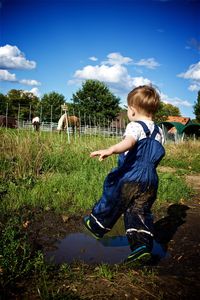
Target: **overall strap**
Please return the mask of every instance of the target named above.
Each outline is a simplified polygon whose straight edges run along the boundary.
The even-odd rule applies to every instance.
[[[159,134],[160,134],[159,127],[155,124],[154,130],[153,131],[151,135],[151,138],[154,139],[155,139],[156,135]]]
[[[146,124],[142,121],[134,121],[140,124],[142,126],[145,133],[148,138],[150,134],[150,131]]]

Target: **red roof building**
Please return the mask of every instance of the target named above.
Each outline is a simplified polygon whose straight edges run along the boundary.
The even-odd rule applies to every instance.
[[[166,122],[176,122],[180,123],[184,125],[186,125],[190,122],[190,118],[185,117],[173,116],[168,116]]]

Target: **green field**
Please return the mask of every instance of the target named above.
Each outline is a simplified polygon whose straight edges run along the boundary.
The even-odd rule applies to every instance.
[[[83,215],[101,196],[103,180],[110,169],[116,165],[117,157],[113,156],[102,162],[89,157],[90,152],[110,145],[116,142],[116,138],[111,138],[92,136],[83,136],[72,139],[69,145],[66,135],[60,135],[56,133],[42,132],[38,134],[33,132],[6,130],[0,129],[1,148],[0,153],[0,209],[1,213],[0,220],[1,239],[0,244],[0,269],[1,287],[6,298],[8,290],[16,287],[16,282],[27,281],[23,279],[28,275],[37,277],[41,286],[41,299],[76,299],[74,298],[55,298],[49,291],[47,283],[51,286],[51,280],[47,274],[50,268],[44,262],[42,253],[34,250],[28,239],[24,226],[23,209],[28,210],[31,215],[31,210],[38,209],[42,211],[52,211],[56,214],[63,213],[69,215]],[[159,179],[159,187],[157,201],[154,208],[155,211],[164,205],[189,201],[193,192],[186,184],[185,178],[187,174],[200,172],[200,142],[189,142],[177,144],[165,144],[166,155],[158,169]],[[53,269],[57,276],[72,276],[71,266],[61,266],[59,272]],[[112,278],[112,271],[107,266],[100,266],[98,274]],[[76,273],[77,279],[82,273]]]
[[[97,159],[93,159],[89,158],[90,152],[100,148],[104,148],[116,142],[116,139],[111,138],[84,136],[75,140],[71,139],[71,144],[68,143],[66,135],[61,136],[55,133],[42,133],[38,135],[32,132],[2,131],[1,129],[0,134],[1,143],[0,162],[0,173],[1,177],[0,192],[2,196],[2,200],[0,206],[2,212],[6,212],[18,209],[24,205],[47,207],[60,211],[76,212],[78,210],[85,210],[91,207],[101,194],[103,181],[107,173],[116,165],[117,157],[113,156],[100,163]],[[159,201],[167,201],[177,202],[182,198],[189,196],[189,192],[183,180],[183,175],[192,172],[197,172],[200,168],[200,148],[199,143],[192,143],[173,145],[166,145],[166,156],[160,165],[175,168],[176,172],[171,174],[168,172],[163,173],[159,172],[160,183],[158,195]]]

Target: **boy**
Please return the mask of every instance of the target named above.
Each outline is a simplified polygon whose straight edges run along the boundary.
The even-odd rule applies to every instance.
[[[126,233],[132,253],[126,259],[126,263],[137,262],[144,262],[150,259],[153,242],[153,220],[151,212],[152,205],[156,199],[158,184],[158,178],[156,168],[158,164],[165,154],[165,151],[162,145],[163,141],[163,136],[162,131],[153,121],[153,117],[159,107],[160,99],[159,95],[153,87],[145,85],[136,88],[129,93],[127,98],[128,106],[128,117],[131,122],[127,125],[123,140],[107,149],[96,151],[90,154],[91,157],[99,156],[100,161],[113,154],[119,154],[118,167],[112,170],[107,176],[104,183],[102,196],[93,208],[92,213],[84,218],[84,226],[97,238],[102,238],[114,225],[120,216],[124,213],[124,220]]]

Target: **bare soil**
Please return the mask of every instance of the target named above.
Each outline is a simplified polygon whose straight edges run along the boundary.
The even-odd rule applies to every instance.
[[[52,272],[52,284],[61,296],[47,299],[156,299],[199,299],[200,290],[200,197],[200,176],[187,176],[187,182],[197,191],[190,201],[176,205],[170,205],[167,207],[163,207],[162,212],[156,216],[155,228],[157,233],[156,238],[165,248],[169,255],[165,259],[156,261],[151,265],[144,268],[134,268],[123,266],[110,266],[112,276],[100,276],[98,265],[89,265],[80,262],[71,266],[71,270],[74,276],[59,277]],[[65,237],[69,233],[83,231],[82,220],[82,216],[71,217],[66,215],[58,215],[51,211],[45,211],[36,210],[32,213],[32,217],[27,224],[27,230],[31,242],[36,249],[40,249],[44,252],[55,247],[55,242]],[[23,287],[23,293],[13,295],[15,299],[41,299],[35,287],[35,282],[30,282]]]

